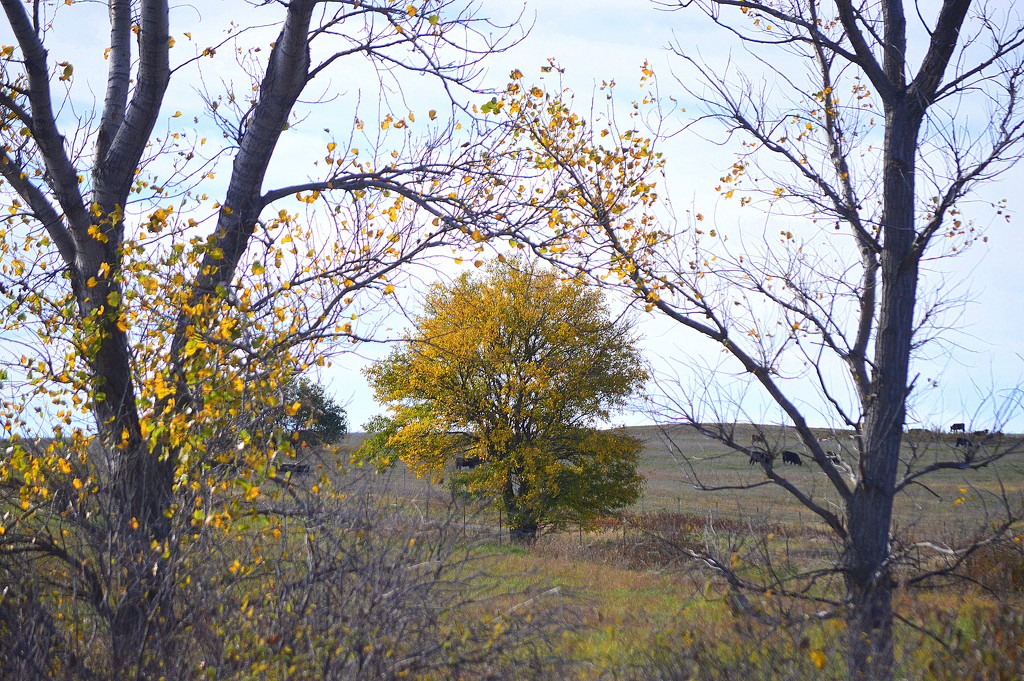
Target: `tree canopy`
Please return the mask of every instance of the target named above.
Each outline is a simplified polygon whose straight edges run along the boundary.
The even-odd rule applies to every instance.
[[[638,496],[641,480],[636,472],[640,443],[623,435],[593,428],[642,388],[647,376],[629,319],[613,318],[600,292],[574,280],[563,280],[553,271],[519,259],[506,262],[493,261],[482,276],[465,274],[450,284],[435,284],[427,295],[424,309],[404,343],[385,360],[366,370],[378,399],[388,405],[394,417],[386,424],[389,437],[376,445],[391,448],[418,474],[440,479],[457,457],[472,458],[479,464],[460,477],[471,492],[499,496],[508,513],[514,536],[530,539],[541,527],[593,520],[595,516],[632,503]]]
[[[177,619],[179,601],[199,562],[191,553],[217,532],[236,539],[246,516],[279,490],[266,477],[275,456],[293,445],[279,424],[257,418],[268,409],[295,411],[286,380],[373,332],[366,313],[393,295],[410,268],[442,248],[458,247],[487,222],[489,211],[507,212],[484,182],[486,149],[501,143],[476,126],[467,103],[481,59],[514,43],[520,32],[487,22],[471,3],[431,0],[413,5],[382,0],[217,3],[178,9],[165,0],[51,3],[3,0],[7,44],[0,47],[0,190],[5,209],[0,225],[0,319],[3,402],[0,427],[11,440],[0,468],[0,559],[25,555],[37,578],[6,582],[49,627],[52,651],[95,636],[83,628],[102,630],[85,665],[122,676],[154,677],[189,625]],[[394,96],[406,75],[437,85],[430,105]],[[106,37],[75,55],[75,40],[81,35]],[[334,114],[329,124],[312,125],[317,109]],[[65,616],[70,597],[86,615]],[[280,536],[280,522],[262,526],[272,539]],[[4,579],[23,571],[2,563]],[[255,550],[245,560],[258,565],[263,557]]]
[[[325,445],[334,444],[347,433],[348,423],[345,409],[326,393],[323,385],[303,376],[285,385],[283,403],[271,412],[270,418],[279,422],[286,433],[296,442],[311,445]]]

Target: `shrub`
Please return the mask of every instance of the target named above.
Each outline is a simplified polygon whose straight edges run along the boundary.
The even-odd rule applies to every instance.
[[[967,559],[965,567],[966,576],[988,590],[999,593],[1024,591],[1024,541],[1005,541],[982,546]]]

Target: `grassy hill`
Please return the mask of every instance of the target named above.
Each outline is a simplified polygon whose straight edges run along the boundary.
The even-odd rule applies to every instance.
[[[759,466],[751,466],[747,457],[685,425],[653,426],[626,427],[624,431],[645,443],[639,468],[646,480],[643,496],[630,513],[674,512],[688,517],[725,519],[739,523],[754,519],[770,525],[817,526],[816,518],[788,493],[774,484],[759,484],[767,480]],[[999,448],[1013,452],[997,465],[975,471],[947,470],[932,475],[926,485],[909,486],[897,501],[896,515],[898,527],[911,530],[911,536],[941,536],[952,541],[976,533],[992,520],[989,516],[1000,495],[1024,496],[1024,438],[1015,434],[978,442],[987,450]],[[416,504],[448,504],[452,498],[447,487],[417,478],[400,464],[382,476],[365,470],[357,479],[374,486],[380,494]],[[900,473],[940,460],[957,459],[963,453],[955,447],[956,436],[917,430],[904,438],[905,463]],[[841,502],[822,472],[806,459],[803,466],[784,465],[776,459],[776,468],[804,490],[814,501],[839,511]],[[805,452],[791,427],[736,425],[733,438],[745,445],[756,431],[764,434],[772,451],[789,450]],[[817,433],[824,449],[838,453],[851,465],[856,466],[851,432],[821,430]],[[345,451],[355,451],[365,438],[365,433],[352,433],[341,443]],[[698,487],[722,489],[709,491]]]

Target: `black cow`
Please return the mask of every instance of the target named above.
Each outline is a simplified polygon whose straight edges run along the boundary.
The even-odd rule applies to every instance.
[[[960,432],[966,432],[965,423],[955,423],[951,425],[950,430],[951,433]]]
[[[955,447],[959,448],[964,447],[968,448],[972,448],[974,444],[973,441],[968,438],[964,437],[958,437],[956,440]]]
[[[766,444],[766,440],[764,435],[760,433],[755,433],[751,435],[751,444],[754,445],[759,443]]]
[[[771,467],[775,457],[775,454],[764,450],[756,449],[752,449],[749,453],[749,465],[762,464]]]
[[[784,464],[802,465],[802,461],[798,453],[788,450],[784,450],[782,453],[782,460]]]
[[[287,474],[303,475],[309,473],[311,465],[303,463],[282,463],[277,466],[278,473]]]
[[[454,462],[456,471],[467,470],[472,470],[483,464],[483,460],[477,456],[470,456],[466,457],[460,456],[455,458]]]

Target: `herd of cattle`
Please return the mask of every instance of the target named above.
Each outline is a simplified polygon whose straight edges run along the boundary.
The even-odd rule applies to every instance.
[[[965,423],[959,422],[951,425],[950,432],[963,434],[955,439],[955,448],[965,451],[965,458],[969,460],[978,446],[989,437],[1003,435],[998,432],[991,432],[987,429],[971,432],[968,438]],[[751,447],[748,453],[750,465],[761,464],[771,467],[777,455],[768,449],[766,439],[763,433],[756,432],[751,435]],[[783,464],[802,466],[803,462],[800,454],[790,450],[783,450],[781,454]],[[834,464],[841,465],[842,461],[841,457],[835,451],[826,451],[825,455]]]
[[[766,450],[754,448],[749,451],[749,465],[761,464],[772,465],[776,457],[775,453]],[[791,450],[782,450],[782,463],[794,465],[802,466],[803,462],[799,453]],[[839,462],[839,455],[832,451],[827,451],[826,455],[832,462]]]
[[[748,452],[750,465],[761,464],[769,467],[773,465],[776,454],[768,449],[766,438],[763,433],[756,432],[751,435],[751,447]],[[970,434],[975,440],[966,437],[966,423],[954,423],[950,428],[950,432],[964,434],[955,440],[955,447],[965,451],[968,458],[976,447],[976,440],[980,438],[984,439],[990,437],[990,430],[975,431]],[[453,462],[456,471],[464,471],[473,470],[484,463],[483,459],[477,456],[456,456]],[[781,450],[782,464],[802,466],[803,461],[800,453],[790,450]],[[825,456],[834,464],[841,466],[843,462],[839,454],[833,451],[826,451]],[[281,466],[281,470],[285,470],[288,464]],[[288,471],[292,472],[306,472],[304,471]],[[1001,433],[992,433],[993,436]]]
[[[757,448],[756,445],[767,445],[764,434],[758,433],[754,433],[751,437],[751,443],[752,447],[749,453],[749,461],[750,465],[761,464],[771,466],[777,456],[772,452],[765,449]],[[782,450],[782,463],[802,466],[803,464],[800,454],[790,450]],[[830,457],[835,456],[834,452],[827,452]]]
[[[990,433],[988,429],[973,431],[967,438],[966,423],[953,423],[950,428],[950,433],[962,433],[963,435],[957,438],[955,442],[955,447],[959,449],[970,451],[976,448],[979,439],[983,440],[987,439],[991,436],[1000,436],[1003,434],[999,432]]]

